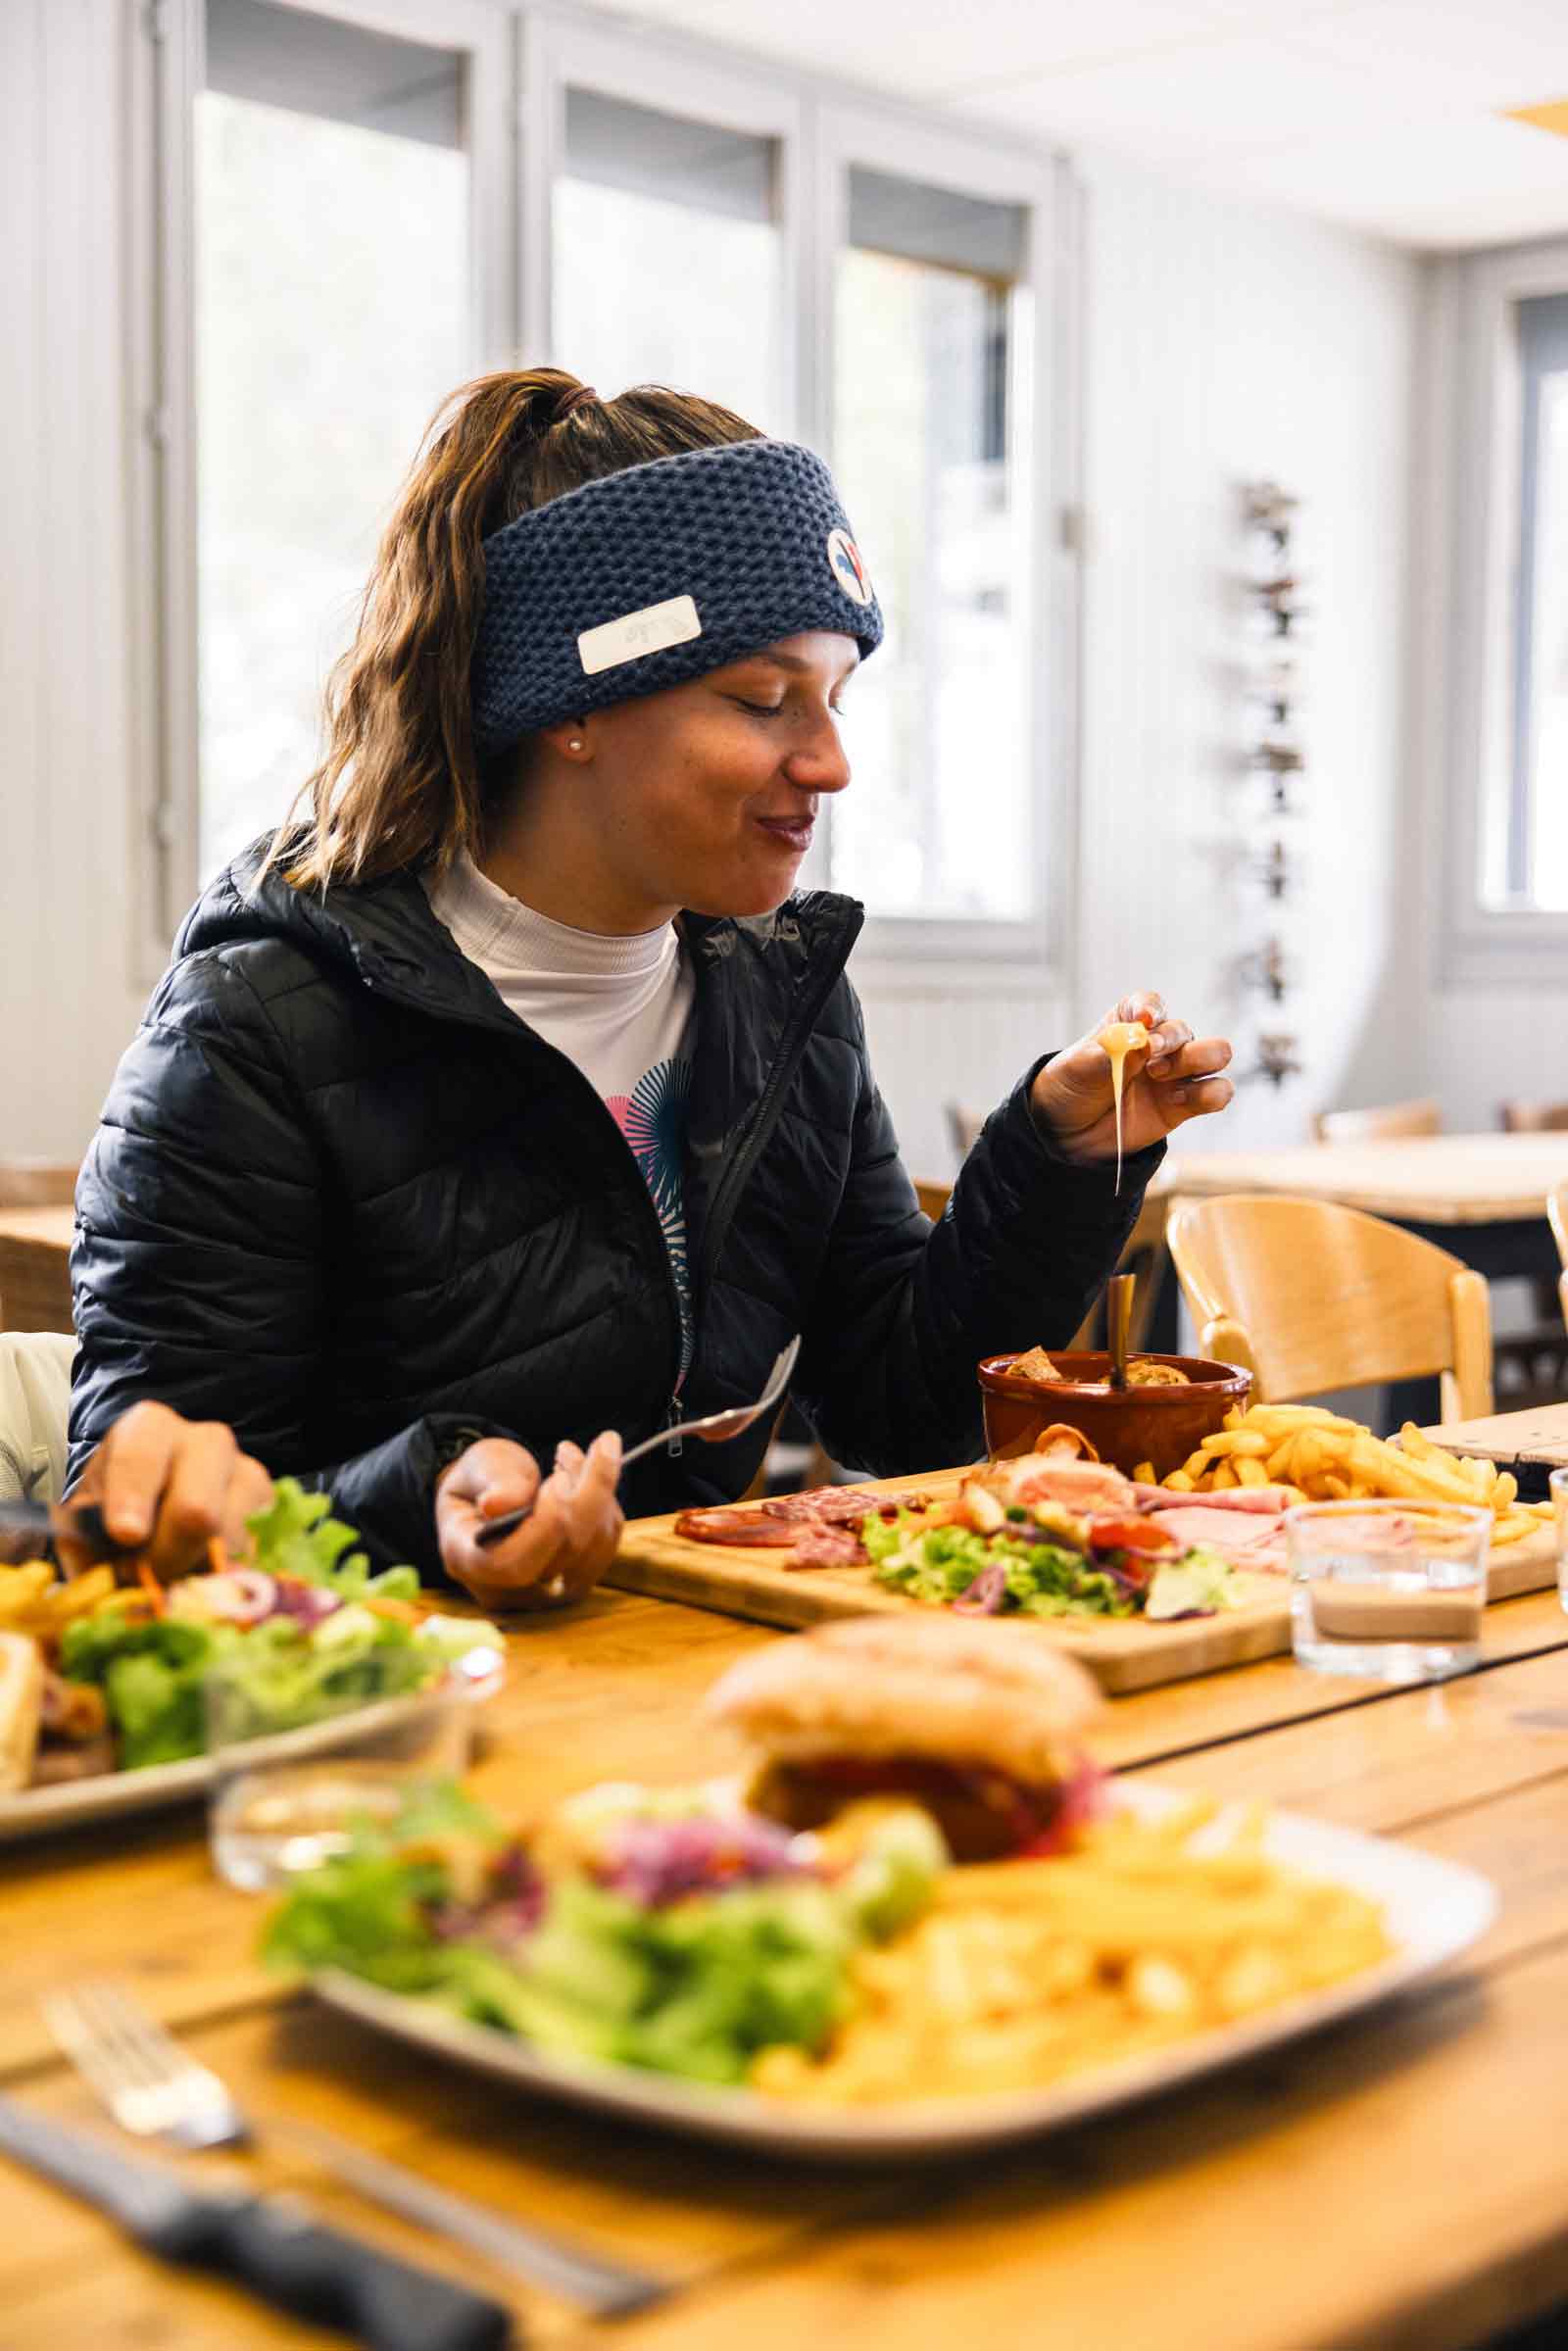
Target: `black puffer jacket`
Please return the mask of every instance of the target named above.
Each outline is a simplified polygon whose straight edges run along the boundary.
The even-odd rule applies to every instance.
[[[255,852],[213,884],[185,921],[172,960],[120,1067],[78,1187],[74,1274],[79,1346],[72,1414],[72,1476],[122,1408],[148,1395],[190,1414],[226,1419],[268,1466],[322,1484],[375,1547],[438,1574],[431,1506],[433,1477],[470,1432],[515,1435],[547,1465],[559,1440],[616,1426],[629,1444],[665,1422],[679,1354],[678,1309],[665,1246],[645,1181],[612,1115],[576,1066],[515,1018],[435,917],[414,877],[312,896],[272,876],[254,891]],[[699,1003],[685,1194],[697,1339],[680,1410],[698,1413],[758,1395],[780,1347],[804,1331],[795,1395],[834,1456],[884,1475],[971,1458],[981,1443],[974,1362],[983,1351],[1066,1340],[1120,1249],[1158,1152],[1134,1160],[1117,1200],[1107,1170],[1075,1170],[1052,1153],[1019,1088],[990,1119],[935,1230],[920,1213],[867,1061],[859,1005],[843,968],[862,916],[854,901],[813,893],[756,922],[685,917]],[[623,1481],[629,1514],[734,1497],[753,1477],[767,1432],[760,1427],[724,1446],[657,1450]]]

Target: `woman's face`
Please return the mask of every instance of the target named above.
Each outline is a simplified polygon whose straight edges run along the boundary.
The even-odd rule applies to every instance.
[[[576,736],[584,747],[576,785],[593,819],[596,851],[608,861],[607,879],[631,900],[641,896],[652,925],[681,906],[702,913],[744,916],[767,912],[788,897],[809,844],[820,796],[845,789],[851,772],[839,734],[842,697],[860,656],[853,637],[815,631],[791,637],[687,684],[612,707],[552,736]]]

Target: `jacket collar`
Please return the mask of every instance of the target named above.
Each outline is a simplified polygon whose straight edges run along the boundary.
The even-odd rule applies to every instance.
[[[257,842],[210,885],[188,914],[175,941],[175,958],[236,941],[274,937],[289,940],[315,959],[350,973],[372,992],[438,1018],[516,1033],[518,1025],[482,970],[467,958],[432,912],[418,877],[410,869],[364,885],[301,892],[274,870],[256,883],[266,844]],[[808,976],[822,977],[824,960],[841,969],[865,918],[859,902],[832,892],[808,892],[757,918],[682,914],[680,921],[697,976],[705,1028],[715,1051],[725,1051],[716,1030],[727,1028],[742,972],[775,1004],[781,1021]]]

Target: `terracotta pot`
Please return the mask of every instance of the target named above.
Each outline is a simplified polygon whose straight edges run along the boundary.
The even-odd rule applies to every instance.
[[[1152,1463],[1157,1481],[1179,1467],[1206,1437],[1219,1429],[1231,1407],[1247,1408],[1252,1375],[1236,1365],[1181,1355],[1148,1354],[1139,1359],[1169,1365],[1186,1372],[1189,1385],[1138,1387],[1116,1392],[1106,1385],[1109,1359],[1105,1351],[1051,1351],[1052,1358],[1065,1376],[1060,1382],[1043,1383],[1011,1375],[1012,1354],[985,1358],[978,1367],[988,1449],[993,1458],[1011,1458],[1033,1450],[1042,1432],[1054,1423],[1066,1423],[1087,1437],[1101,1458],[1130,1475],[1141,1463]]]

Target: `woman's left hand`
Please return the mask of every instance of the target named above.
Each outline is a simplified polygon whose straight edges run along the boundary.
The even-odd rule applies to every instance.
[[[1151,1032],[1151,1049],[1131,1052],[1125,1063],[1122,1125],[1123,1150],[1128,1155],[1160,1141],[1185,1121],[1222,1110],[1233,1098],[1234,1086],[1222,1073],[1231,1060],[1231,1045],[1219,1038],[1194,1039],[1190,1026],[1166,1013],[1158,994],[1135,994],[1124,998],[1092,1032],[1054,1057],[1037,1076],[1030,1096],[1033,1111],[1064,1157],[1081,1164],[1115,1159],[1116,1130],[1109,1056],[1098,1041],[1100,1029],[1111,1022],[1140,1022]]]

